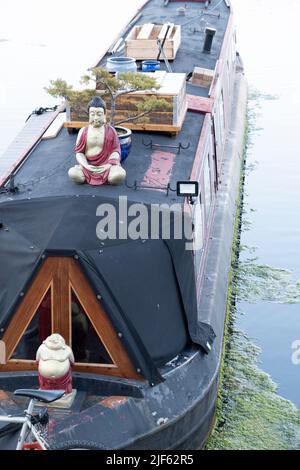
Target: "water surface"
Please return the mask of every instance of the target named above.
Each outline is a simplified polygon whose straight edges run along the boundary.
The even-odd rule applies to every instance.
[[[3,0],[1,4],[0,27],[0,62],[1,66],[0,81],[0,156],[23,126],[25,119],[35,108],[52,106],[58,102],[44,92],[43,88],[49,84],[49,80],[61,77],[75,85],[88,68],[96,64],[102,53],[106,51],[118,34],[135,13],[138,6],[142,4],[142,0],[128,0],[124,2],[117,0],[111,0],[107,2],[96,0],[85,0],[85,2],[72,2],[68,0],[27,0],[23,2],[19,0]]]
[[[290,283],[293,288],[300,277],[300,145],[299,141],[300,123],[300,89],[299,84],[300,56],[297,50],[299,25],[300,2],[296,0],[242,0],[233,0],[237,29],[238,47],[242,55],[250,88],[250,106],[252,118],[251,147],[248,152],[248,164],[255,163],[255,169],[247,173],[245,191],[246,213],[245,218],[252,223],[242,235],[242,244],[257,247],[254,254],[246,250],[242,253],[242,259],[255,256],[259,258],[253,263],[284,269],[290,271]],[[257,295],[254,303],[245,301],[241,302],[239,307],[246,313],[239,320],[239,326],[249,334],[262,349],[259,359],[262,369],[269,373],[279,386],[279,393],[292,401],[300,407],[300,366],[292,363],[292,343],[300,337],[300,315],[299,298],[295,300],[287,292],[284,298],[274,293],[269,299]],[[280,282],[276,287],[280,292]]]

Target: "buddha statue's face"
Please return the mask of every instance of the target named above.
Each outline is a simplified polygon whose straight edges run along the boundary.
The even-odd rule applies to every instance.
[[[103,126],[106,122],[106,117],[104,109],[100,107],[90,107],[89,112],[89,123],[94,127],[99,127]]]

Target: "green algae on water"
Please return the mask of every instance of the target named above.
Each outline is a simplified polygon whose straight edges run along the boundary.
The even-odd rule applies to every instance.
[[[239,450],[252,449],[277,450],[300,449],[300,413],[293,403],[277,395],[277,387],[268,374],[260,370],[257,366],[257,357],[260,351],[241,331],[233,329],[226,347],[226,356],[224,361],[223,382],[223,389],[221,393],[221,406],[214,431],[206,446],[208,450],[234,449]]]
[[[286,269],[272,267],[272,266],[259,263],[257,257],[251,257],[245,260],[239,261],[239,265],[236,272],[236,277],[238,284],[238,297],[240,301],[246,301],[252,303],[260,301],[290,304],[300,303],[300,279],[293,280],[292,272]]]
[[[237,232],[237,226],[240,230],[243,222],[245,230],[245,218],[241,219],[244,214],[243,188],[241,183],[240,196],[240,204],[237,210],[231,268],[229,284],[223,354],[221,369],[216,421],[214,430],[206,445],[206,450],[270,450],[275,449],[279,450],[300,449],[300,412],[293,403],[278,395],[277,386],[269,375],[257,367],[260,349],[250,341],[246,335],[235,327],[236,317],[239,313],[236,309],[236,300],[257,301],[270,301],[296,303],[300,301],[300,280],[294,282],[290,271],[260,264],[255,256],[251,256],[243,261],[239,260],[239,252],[247,250],[248,255],[254,255],[256,247],[245,247],[240,244],[240,237]],[[245,138],[244,156],[248,155],[252,147],[251,133],[257,131],[255,124],[256,110],[250,112],[248,107],[247,126]],[[255,169],[246,164],[243,170],[244,174]]]
[[[269,94],[270,93],[265,93],[256,88],[251,86],[249,89],[248,96],[248,101],[255,101],[256,103],[256,105],[262,101],[272,101],[277,100],[279,99],[279,95]]]

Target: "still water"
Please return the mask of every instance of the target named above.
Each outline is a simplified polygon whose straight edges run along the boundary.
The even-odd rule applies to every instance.
[[[96,64],[102,53],[106,51],[118,34],[135,13],[137,8],[142,4],[142,0],[128,0],[124,2],[117,0],[110,0],[110,3],[97,0],[87,0],[83,2],[71,2],[67,0],[53,0],[49,1],[31,0],[24,2],[17,0],[2,0],[0,10],[0,156],[23,126],[25,119],[35,108],[51,106],[58,103],[44,92],[43,88],[49,84],[49,80],[61,77],[75,85],[88,68]]]
[[[242,234],[241,244],[256,248],[252,250],[244,250],[241,257],[242,263],[248,258],[258,257],[252,262],[254,287],[261,287],[257,292],[240,302],[239,308],[246,314],[239,319],[239,325],[261,348],[260,367],[271,375],[273,379],[279,386],[279,393],[300,407],[300,364],[293,363],[293,343],[300,339],[299,283],[300,273],[300,187],[299,183],[300,167],[300,89],[299,84],[300,56],[297,50],[300,8],[300,2],[296,0],[242,0],[233,0],[237,30],[238,48],[244,60],[245,70],[250,86],[250,130],[251,146],[248,152],[248,166],[253,164],[253,171],[247,172],[245,192],[245,219],[251,223]],[[277,272],[272,268],[280,268],[287,271]],[[255,280],[255,270],[258,276]]]
[[[242,254],[242,264],[247,258],[257,256],[254,265],[264,265],[267,273],[260,293],[240,302],[240,307],[246,314],[239,319],[239,326],[247,332],[261,348],[260,365],[279,385],[279,393],[294,402],[300,408],[300,366],[292,363],[292,345],[295,340],[300,340],[300,314],[297,295],[290,297],[288,292],[297,290],[296,282],[300,277],[300,255],[299,250],[300,228],[300,146],[299,142],[300,122],[300,91],[299,86],[300,56],[297,50],[300,9],[300,0],[232,0],[235,10],[238,48],[243,58],[251,92],[250,106],[255,117],[252,121],[252,145],[248,157],[248,163],[254,163],[254,170],[247,173],[245,207],[247,220],[251,223],[242,235],[242,244],[255,248],[255,256],[245,249]],[[62,77],[75,84],[88,67],[94,64],[132,15],[143,0],[111,1],[103,10],[103,2],[95,0],[86,0],[83,8],[71,8],[69,1],[54,0],[50,2],[10,0],[1,2],[0,29],[0,156],[22,127],[27,116],[34,109],[41,106],[53,106],[56,102],[46,95],[42,88],[52,79]],[[284,269],[283,282],[279,276],[272,286],[279,291],[283,287],[287,291],[278,297],[270,285],[273,281],[267,266]],[[267,290],[272,291],[269,296],[263,295]]]

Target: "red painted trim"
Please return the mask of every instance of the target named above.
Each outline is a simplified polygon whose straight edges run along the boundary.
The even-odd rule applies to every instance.
[[[203,113],[203,114],[210,113],[212,112],[214,100],[212,98],[208,98],[194,95],[187,94],[188,111]]]
[[[60,112],[64,111],[65,107],[65,104],[62,104],[57,110],[54,114],[51,114],[51,117],[34,140],[22,153],[13,164],[4,174],[0,175],[0,187],[1,187],[6,183],[10,176],[18,167],[29,154],[33,149],[44,134],[45,132],[56,118]]]
[[[233,30],[232,25],[233,27],[233,12],[231,7],[230,5],[230,9],[231,9],[225,35],[224,37],[219,59],[216,66],[215,71],[213,83],[210,92],[210,97],[214,99],[216,98],[219,81],[220,77],[222,77],[223,68],[225,65],[226,60],[225,62],[226,55],[228,48],[228,43]]]
[[[199,176],[201,172],[201,168],[203,160],[203,157],[207,143],[208,136],[211,128],[211,116],[208,112],[204,119],[204,121],[200,137],[197,148],[193,165],[190,178],[192,181],[196,180],[198,181]]]
[[[191,174],[190,179],[193,180],[198,180],[201,168],[200,168],[202,156],[206,146],[207,135],[210,131],[210,117],[213,110],[216,98],[217,85],[221,76],[221,72],[225,63],[224,58],[227,52],[229,39],[232,32],[233,14],[232,9],[230,4],[231,10],[223,43],[221,51],[219,60],[216,67],[214,81],[211,90],[211,96],[208,98],[203,98],[204,99],[209,100],[209,104],[208,109],[203,125],[197,149]],[[188,104],[189,102],[190,96],[193,98],[193,102],[191,102],[191,106],[198,107],[198,109],[193,110],[197,112],[203,112],[199,110],[202,105],[202,102],[194,100],[194,98],[200,98],[202,97],[195,97],[191,95],[188,95]],[[203,104],[204,107],[204,101]]]
[[[209,100],[211,105],[210,110],[207,111],[204,121],[192,169],[190,179],[199,181],[202,170],[206,148],[210,133],[211,132],[212,114],[217,95],[219,82],[222,76],[224,66],[226,62],[225,60],[228,48],[229,39],[232,32],[233,17],[232,6],[229,0],[228,4],[231,11],[227,26],[219,59],[215,69],[214,80],[211,87]],[[206,233],[203,242],[203,254],[198,271],[195,270],[195,278],[197,299],[198,303],[200,298],[203,284],[203,279],[210,241],[210,233],[215,214],[215,204],[213,203],[206,228]],[[202,106],[198,101],[198,107]],[[197,112],[201,112],[198,108]],[[196,101],[194,106],[197,106]]]

